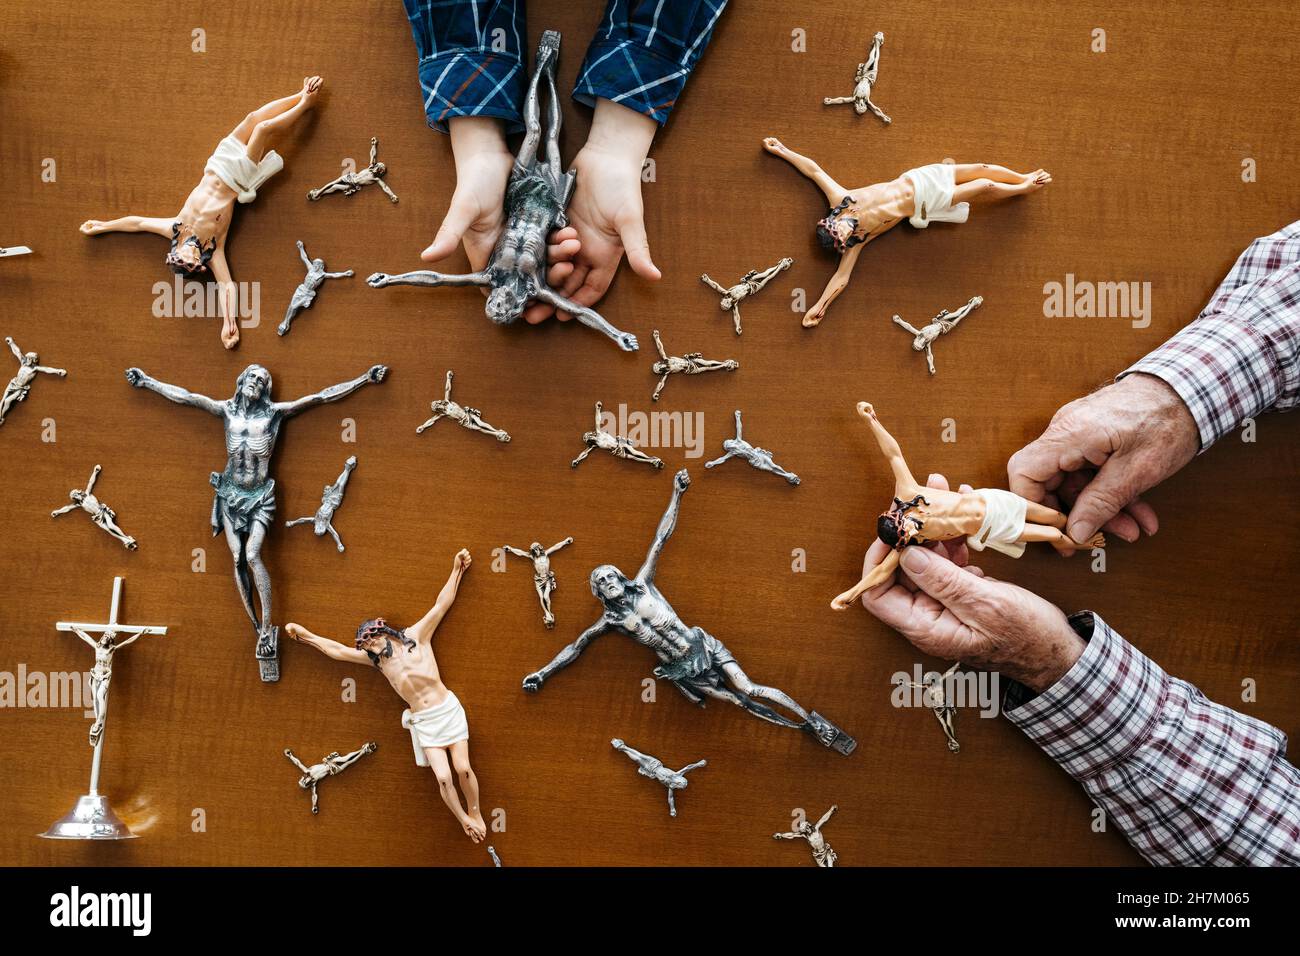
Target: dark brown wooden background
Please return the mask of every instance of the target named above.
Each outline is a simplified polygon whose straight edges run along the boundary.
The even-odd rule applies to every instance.
[[[310,514],[349,453],[360,460],[337,521],[347,554],[300,528],[270,535],[276,616],[343,639],[370,614],[407,623],[431,604],[460,546],[477,559],[436,641],[444,676],[466,704],[485,809],[505,808],[508,831],[491,836],[506,864],[812,864],[804,848],[771,840],[796,808],[841,807],[827,833],[843,864],[1130,864],[1138,860],[1117,832],[1094,834],[1084,793],[1008,723],[960,713],[961,755],[950,755],[929,712],[891,708],[889,676],[922,660],[909,644],[859,610],[836,615],[827,601],[852,580],[890,481],[852,405],[871,398],[920,473],[1000,486],[1008,456],[1040,431],[1057,407],[1103,382],[1192,319],[1244,245],[1294,219],[1298,134],[1283,79],[1296,73],[1294,4],[1052,7],[1022,1],[947,8],[937,29],[927,6],[734,2],[654,151],[658,181],[644,188],[651,248],[666,277],[656,288],[624,273],[602,308],[644,343],[634,358],[576,325],[494,328],[473,290],[366,289],[361,276],[416,268],[454,186],[448,141],[425,126],[409,28],[397,0],[343,3],[6,5],[0,17],[0,244],[31,244],[37,255],[0,262],[0,331],[71,374],[41,381],[0,431],[0,669],[85,670],[89,652],[53,623],[104,615],[113,574],[127,576],[125,617],[173,628],[124,652],[114,684],[103,785],[143,838],[126,845],[55,844],[34,838],[83,791],[89,755],[79,711],[0,711],[0,862],[34,864],[488,864],[441,806],[431,772],[414,767],[398,701],[378,675],[287,645],[279,685],[259,684],[224,542],[208,537],[209,471],[223,465],[219,423],[126,386],[128,365],[224,399],[245,363],[266,363],[285,398],[391,363],[389,381],[285,427],[276,466],[281,519]],[[1253,445],[1231,438],[1150,496],[1163,520],[1157,538],[1111,549],[1105,575],[1042,550],[980,563],[1070,609],[1092,607],[1173,673],[1289,732],[1300,719],[1295,419],[1266,418]],[[624,638],[608,636],[534,698],[518,682],[597,616],[585,576],[599,562],[637,567],[682,464],[695,478],[658,580],[684,617],[722,638],[756,679],[784,688],[856,734],[861,748],[849,760],[716,704],[697,714],[667,686],[652,705],[638,696],[654,660]],[[153,236],[80,237],[82,219],[173,214],[217,142],[250,109],[293,90],[312,71],[327,78],[319,110],[280,149],[288,165],[238,217],[229,249],[236,280],[261,282],[263,320],[234,355],[220,350],[215,320],[154,318],[149,312],[165,246]],[[1035,198],[977,210],[966,226],[896,231],[866,253],[854,282],[818,330],[804,331],[789,306],[792,287],[814,298],[833,268],[809,228],[825,205],[812,187],[758,145],[772,133],[854,186],[944,158],[1051,169],[1057,182]],[[650,411],[652,328],[675,350],[740,359],[738,374],[671,382],[661,407],[706,415],[706,456],[714,457],[741,406],[748,436],[805,478],[797,490],[736,463],[712,473],[670,448],[664,473],[598,456],[570,471],[595,400]],[[1043,318],[1043,285],[1065,278],[1152,282],[1153,321]],[[557,630],[542,629],[526,564],[490,571],[492,548],[571,535],[577,543],[558,556]],[[563,30],[562,88],[569,91],[602,4],[532,2],[528,31]],[[400,205],[374,191],[307,204],[304,192],[336,175],[344,156],[360,159],[376,134]],[[731,279],[789,254],[797,264],[747,307],[741,340],[697,275]],[[273,332],[301,272],[294,240],[358,279],[330,283],[286,340]],[[508,447],[444,424],[415,437],[449,366],[460,398],[514,435]],[[100,493],[142,545],[131,555],[79,516],[47,517],[101,463]],[[986,305],[939,345],[934,379],[889,316],[918,322],[977,293]],[[607,744],[614,735],[675,765],[706,757],[671,821],[661,792]],[[311,760],[370,739],[380,751],[323,788],[316,819],[281,749]],[[819,102],[847,90],[875,29],[887,34],[877,92],[892,127]],[[579,148],[590,114],[565,98],[565,156]],[[340,443],[341,418],[357,419],[357,444]],[[1246,677],[1258,681],[1258,703],[1238,703]],[[194,547],[207,548],[208,573],[190,572]],[[1108,53],[1089,52],[1092,29],[1106,29]],[[340,702],[343,678],[357,678],[359,701]],[[808,572],[791,573],[793,548],[807,549]],[[945,417],[957,419],[958,442],[939,441]],[[43,418],[56,419],[58,443],[41,443]],[[792,30],[806,30],[808,53],[791,52]],[[205,808],[207,832],[191,833],[192,809]],[[1258,162],[1258,183],[1241,182],[1245,158]],[[57,160],[57,182],[39,179],[45,157]],[[207,53],[189,50],[196,27],[207,31]]]

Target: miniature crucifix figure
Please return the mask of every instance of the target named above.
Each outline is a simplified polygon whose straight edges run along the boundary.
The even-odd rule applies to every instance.
[[[470,407],[464,407],[450,399],[454,372],[450,369],[446,372],[444,395],[444,399],[432,401],[430,407],[433,415],[416,429],[416,434],[421,434],[440,419],[445,417],[468,429],[478,431],[492,436],[501,442],[508,442],[512,439],[506,431],[494,427],[484,421],[480,410]]]
[[[102,470],[101,466],[96,464],[84,489],[74,489],[69,492],[71,503],[51,512],[51,518],[79,509],[85,511],[96,525],[119,541],[129,550],[136,550],[138,546],[134,538],[128,535],[117,525],[115,512],[105,504],[99,501],[91,492]]]
[[[983,303],[982,297],[974,296],[963,306],[954,313],[950,313],[945,309],[938,313],[931,322],[920,329],[915,328],[897,315],[893,315],[893,322],[914,336],[912,347],[914,351],[925,351],[929,372],[932,376],[936,372],[931,345],[941,335],[952,331],[962,319]]]
[[[670,816],[675,818],[677,814],[674,791],[684,789],[689,785],[685,775],[695,769],[701,768],[707,765],[707,760],[702,760],[691,763],[679,770],[674,771],[665,766],[662,761],[628,746],[623,740],[616,738],[610,741],[614,749],[622,752],[638,765],[638,774],[649,778],[666,787]]]
[[[1052,175],[1041,169],[1022,174],[998,165],[935,163],[908,170],[892,181],[848,189],[831,178],[816,162],[787,148],[775,136],[763,140],[764,149],[785,160],[820,187],[832,208],[816,225],[816,236],[823,247],[840,255],[840,264],[816,303],[809,308],[801,322],[806,328],[818,325],[832,302],[845,289],[864,246],[907,219],[915,229],[927,228],[931,222],[965,223],[971,205],[1034,193],[1052,182]]]
[[[382,618],[367,619],[358,627],[354,647],[320,636],[295,623],[286,624],[286,632],[295,640],[309,645],[334,660],[376,667],[408,705],[401,722],[410,732],[417,766],[431,766],[438,782],[441,797],[468,836],[477,844],[485,838],[487,830],[481,811],[478,781],[470,764],[467,716],[457,696],[443,684],[431,644],[432,638],[456,598],[459,584],[471,564],[470,552],[463,549],[454,556],[452,572],[431,609],[415,624],[402,630],[393,628]],[[463,807],[455,786],[458,780],[466,801]]]
[[[617,436],[602,428],[603,404],[598,400],[595,404],[595,427],[593,431],[585,432],[582,437],[585,447],[578,457],[571,462],[571,467],[576,468],[595,449],[605,450],[615,457],[649,464],[656,469],[663,469],[663,460],[640,451],[627,437]]]
[[[561,109],[555,86],[555,71],[559,55],[560,33],[547,30],[541,38],[523,109],[525,133],[510,176],[504,201],[505,226],[484,270],[467,274],[448,274],[424,269],[397,275],[376,272],[366,280],[374,289],[392,285],[439,286],[477,286],[490,289],[484,308],[489,319],[500,325],[517,321],[530,301],[542,302],[577,318],[581,323],[604,334],[626,352],[638,349],[637,337],[613,327],[602,315],[559,294],[546,283],[548,235],[568,223],[564,212],[577,179],[575,171],[562,172],[559,143]],[[543,142],[540,102],[540,84],[544,79],[549,97],[543,159],[538,154]]]
[[[705,469],[711,469],[736,456],[758,470],[769,472],[784,478],[792,485],[800,485],[800,478],[776,464],[770,451],[751,445],[742,438],[742,429],[741,410],[735,410],[736,435],[734,439],[727,439],[723,441],[724,455],[714,460],[705,463]]]
[[[792,831],[783,833],[774,833],[773,838],[777,840],[786,840],[803,839],[807,841],[817,866],[824,868],[833,868],[838,858],[835,852],[825,840],[821,832],[822,827],[826,824],[837,809],[837,806],[833,805],[815,825],[808,823],[806,818],[797,823]]]
[[[782,690],[754,683],[722,642],[702,629],[685,624],[656,586],[655,578],[659,556],[675,528],[682,497],[691,481],[685,468],[674,477],[672,496],[643,563],[632,579],[612,565],[600,565],[590,573],[591,591],[604,607],[600,618],[554,657],[546,666],[524,678],[523,689],[535,693],[557,672],[575,662],[591,642],[601,635],[616,630],[653,651],[661,663],[653,670],[656,678],[668,680],[691,702],[702,706],[705,697],[730,703],[765,721],[807,733],[820,743],[847,756],[856,746],[854,739],[814,711],[807,711]],[[759,628],[771,640],[776,639],[770,629]]]
[[[374,742],[366,742],[361,748],[346,755],[341,755],[337,752],[333,752],[324,757],[320,763],[308,766],[299,760],[288,747],[282,752],[303,774],[298,783],[298,787],[311,792],[311,814],[318,814],[318,796],[317,787],[319,782],[327,777],[339,774],[366,755],[375,751],[378,745]]]
[[[734,370],[739,368],[739,363],[735,360],[716,360],[704,359],[699,352],[688,353],[681,357],[669,356],[664,347],[658,330],[653,330],[654,343],[661,359],[652,365],[652,373],[662,376],[652,396],[652,401],[657,401],[670,375],[678,373],[692,375],[719,370]]]
[[[357,460],[355,456],[350,456],[345,463],[344,469],[335,482],[324,487],[320,506],[314,516],[286,521],[286,527],[292,527],[306,523],[312,523],[314,534],[319,537],[329,533],[335,541],[338,550],[341,554],[345,549],[340,537],[332,523],[332,517],[342,501],[351,472],[356,468]]]
[[[961,665],[957,662],[941,675],[932,674],[927,676],[924,683],[907,682],[907,686],[921,690],[927,705],[931,708],[947,739],[947,748],[954,753],[961,751],[956,735],[954,721],[956,709],[947,699],[947,690],[950,681]]]
[[[284,167],[283,158],[271,147],[314,105],[324,80],[317,76],[305,77],[300,91],[269,103],[246,115],[240,123],[223,139],[205,165],[202,178],[174,216],[154,217],[127,216],[109,221],[87,220],[79,230],[89,237],[111,232],[147,232],[171,241],[165,263],[177,274],[199,275],[210,270],[219,288],[219,305],[223,323],[221,339],[226,349],[234,348],[240,340],[238,292],[226,257],[226,242],[236,203],[252,203],[259,188]]]
[[[42,836],[55,839],[128,839],[135,836],[112,810],[106,798],[98,790],[102,760],[107,709],[115,654],[145,635],[167,635],[167,626],[126,625],[119,622],[123,578],[114,577],[109,618],[106,623],[57,622],[57,631],[74,633],[93,650],[94,660],[89,679],[94,721],[89,732],[89,744],[93,751],[88,793],[79,798],[71,811],[51,826]]]
[[[705,274],[701,275],[701,281],[721,295],[720,308],[724,311],[732,310],[734,321],[735,331],[738,336],[742,334],[741,319],[739,307],[740,302],[761,290],[779,273],[789,268],[793,263],[793,258],[783,258],[776,264],[761,272],[752,270],[744,275],[738,283],[728,288],[722,286]]]
[[[1019,558],[1028,542],[1045,542],[1066,556],[1078,549],[1104,548],[1105,538],[1100,532],[1085,542],[1076,542],[1065,533],[1066,515],[1053,509],[1001,489],[978,489],[955,492],[923,486],[912,475],[896,440],[882,427],[870,402],[859,402],[856,411],[868,423],[894,475],[895,485],[892,508],[878,516],[877,536],[892,548],[880,564],[867,571],[861,581],[831,601],[831,607],[844,611],[866,591],[886,581],[899,565],[902,549],[912,545],[965,538],[970,548],[981,551],[988,548]]]
[[[281,427],[286,420],[306,410],[343,399],[367,385],[383,381],[388,369],[377,364],[355,379],[288,402],[273,402],[271,373],[261,365],[252,364],[237,377],[235,394],[227,400],[214,399],[154,379],[137,368],[127,369],[126,378],[133,387],[148,389],[175,403],[199,409],[223,420],[227,458],[224,471],[211,473],[210,482],[215,490],[211,514],[213,536],[223,533],[234,560],[235,579],[243,605],[257,635],[256,652],[262,681],[278,681],[278,628],[272,625],[271,580],[261,555],[264,539],[273,521],[276,504],[274,479],[270,478],[270,466]],[[252,602],[255,587],[261,610],[260,617]]]
[[[52,374],[58,377],[66,377],[67,373],[65,369],[41,366],[39,362],[39,355],[34,352],[23,353],[11,337],[6,336],[5,341],[10,350],[19,362],[19,368],[14,377],[8,382],[0,399],[0,426],[4,423],[5,419],[15,405],[25,400],[38,373]]]
[[[874,36],[872,45],[866,62],[858,64],[855,76],[855,86],[852,94],[848,96],[832,97],[824,97],[824,105],[836,105],[852,103],[857,114],[862,115],[870,110],[886,125],[891,123],[890,117],[871,100],[871,94],[877,79],[880,53],[884,40],[884,34],[878,31]]]
[[[544,626],[549,629],[554,627],[555,619],[551,606],[551,597],[557,586],[555,575],[550,566],[550,556],[573,542],[571,535],[548,549],[543,549],[539,542],[533,542],[527,552],[510,546],[503,546],[505,551],[518,557],[530,560],[533,566],[535,590],[542,608]]]
[[[306,275],[293,294],[283,320],[277,329],[277,334],[284,337],[289,331],[293,320],[303,309],[310,308],[319,289],[327,279],[335,279],[354,276],[354,271],[350,269],[343,272],[329,272],[325,270],[325,261],[319,258],[311,259],[307,256],[303,242],[299,240],[297,246],[301,258],[307,270]]]
[[[376,184],[389,198],[391,203],[398,203],[398,198],[385,182],[383,178],[387,171],[385,164],[377,160],[378,140],[373,136],[370,141],[370,160],[368,166],[359,171],[345,173],[324,186],[310,190],[307,195],[308,201],[317,201],[323,196],[333,193],[341,193],[346,196],[351,196],[367,185]]]

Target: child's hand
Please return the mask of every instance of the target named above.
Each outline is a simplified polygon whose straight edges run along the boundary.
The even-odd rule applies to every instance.
[[[420,255],[425,262],[436,262],[451,256],[462,241],[472,271],[481,271],[486,264],[504,227],[503,201],[514,158],[507,148],[500,121],[478,117],[455,117],[449,123],[457,173],[456,187],[442,223],[434,240]]]

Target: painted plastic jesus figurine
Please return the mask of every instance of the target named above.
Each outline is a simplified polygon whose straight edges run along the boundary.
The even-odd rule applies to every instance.
[[[837,610],[845,610],[865,592],[889,579],[898,567],[902,550],[908,546],[965,537],[967,545],[976,550],[992,549],[1019,558],[1028,542],[1046,542],[1067,556],[1077,549],[1104,548],[1104,537],[1100,532],[1085,542],[1076,542],[1065,533],[1066,516],[1058,511],[1001,489],[980,489],[955,492],[921,485],[911,474],[897,441],[880,424],[871,403],[859,402],[856,410],[868,423],[895,477],[893,506],[879,516],[876,535],[893,549],[854,586],[836,597],[830,604]]]
[[[831,178],[816,162],[787,148],[773,136],[762,141],[765,149],[787,161],[821,188],[831,208],[828,214],[817,223],[816,234],[822,246],[840,253],[841,263],[818,300],[807,311],[801,323],[806,327],[816,326],[823,319],[831,302],[845,289],[864,246],[907,219],[916,228],[927,228],[931,221],[962,223],[968,219],[970,205],[1032,193],[1053,182],[1050,174],[1041,169],[1022,174],[998,165],[936,163],[908,170],[892,181],[848,189]]]
[[[459,584],[472,562],[470,553],[463,549],[454,556],[452,572],[432,608],[414,626],[396,630],[379,617],[364,621],[358,629],[354,648],[313,633],[297,623],[286,624],[286,631],[294,640],[310,645],[334,660],[376,667],[408,705],[401,722],[410,731],[417,765],[433,767],[442,799],[475,844],[486,838],[486,826],[481,812],[478,781],[470,764],[466,712],[455,694],[443,684],[431,644],[432,638],[456,598]],[[456,789],[457,781],[464,796],[464,806]]]
[[[110,232],[148,232],[170,240],[171,246],[164,260],[174,272],[195,275],[210,271],[219,288],[219,301],[223,325],[220,339],[228,350],[239,343],[237,292],[226,257],[226,242],[236,203],[252,203],[259,187],[284,167],[283,159],[270,147],[314,105],[324,80],[318,76],[306,77],[299,92],[268,103],[248,115],[223,139],[205,165],[201,179],[174,216],[155,217],[127,216],[109,221],[88,220],[79,227],[83,235],[94,236]]]

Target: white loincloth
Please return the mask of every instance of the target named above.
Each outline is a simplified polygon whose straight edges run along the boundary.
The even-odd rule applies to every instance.
[[[255,162],[249,157],[246,146],[232,134],[223,139],[207,162],[204,171],[213,173],[238,194],[238,201],[246,204],[256,198],[258,188],[268,179],[284,168],[283,159],[273,150],[267,151],[260,162]]]
[[[423,748],[442,748],[467,739],[469,735],[465,710],[454,693],[449,690],[443,702],[416,713],[408,709],[402,713],[402,726],[410,730],[416,764],[423,767],[429,765]]]
[[[935,163],[910,170],[902,174],[913,182],[915,210],[909,221],[914,228],[927,228],[931,221],[966,223],[969,213],[969,203],[964,202],[953,205],[955,185],[955,169],[952,164]]]
[[[997,489],[977,489],[974,493],[982,497],[985,503],[985,514],[980,529],[976,534],[967,537],[968,546],[980,552],[987,547],[1015,558],[1021,557],[1025,549],[1025,543],[1018,540],[1024,530],[1026,520],[1027,500],[1008,491]]]

